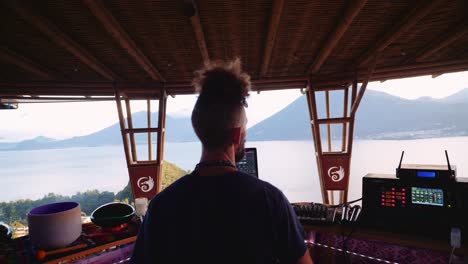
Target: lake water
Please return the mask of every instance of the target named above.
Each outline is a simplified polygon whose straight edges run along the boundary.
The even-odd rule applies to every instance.
[[[119,146],[23,151],[0,151],[0,202],[26,198],[37,199],[50,192],[67,195],[91,189],[96,189],[117,192],[127,184],[128,178],[123,149]],[[468,177],[468,137],[396,141],[355,140],[352,160],[349,199],[361,198],[362,177],[368,173],[393,173],[399,161],[401,151],[405,150],[404,163],[433,164],[446,164],[444,150],[448,149],[452,164],[457,164],[457,175]],[[271,183],[281,189],[291,202],[306,201],[322,202],[312,141],[269,141],[265,142],[249,142],[246,147],[258,147],[259,173],[260,178]],[[192,169],[198,161],[201,151],[200,143],[167,143],[165,147],[165,159],[185,169]]]

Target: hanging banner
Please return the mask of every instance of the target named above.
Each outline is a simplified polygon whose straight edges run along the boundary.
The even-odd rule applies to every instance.
[[[321,158],[322,177],[324,185],[326,190],[347,190],[349,179],[350,171],[349,173],[350,163],[350,154],[342,154],[340,155],[323,155]]]
[[[130,180],[134,197],[135,199],[145,197],[151,200],[157,193],[157,171],[158,167],[155,163],[150,165],[145,165],[131,166],[128,168],[129,172]]]

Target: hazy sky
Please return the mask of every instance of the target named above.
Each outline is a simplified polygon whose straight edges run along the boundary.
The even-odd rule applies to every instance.
[[[33,138],[39,135],[60,139],[89,134],[116,123],[118,119],[115,102],[82,102],[76,103],[30,104],[20,104],[19,110],[0,110],[0,142],[10,142]],[[428,76],[387,81],[382,83],[376,82],[369,84],[369,89],[382,91],[394,95],[409,99],[414,99],[425,96],[440,98],[448,96],[468,87],[468,72],[444,74],[434,79]],[[285,90],[256,93],[251,93],[247,110],[249,122],[248,126],[252,126],[280,110],[302,95],[299,90]],[[169,97],[167,113],[173,116],[183,117],[189,116],[196,99],[196,95],[187,95],[183,96]],[[132,112],[146,110],[146,102],[132,104]]]

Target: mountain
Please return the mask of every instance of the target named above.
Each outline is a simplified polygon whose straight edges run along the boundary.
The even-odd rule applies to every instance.
[[[55,140],[43,137],[39,137],[29,140],[22,141],[18,143],[0,143],[0,150],[7,150],[46,149],[58,148],[79,147],[89,147],[107,145],[117,145],[122,144],[122,137],[120,131],[120,127],[119,122],[113,125],[91,134],[83,136],[75,137],[63,140]],[[197,140],[192,128],[190,118],[175,118],[168,115],[166,118],[166,140],[169,142],[189,142]],[[147,112],[137,112],[132,115],[134,128],[147,127]],[[138,144],[147,143],[147,136],[146,132],[141,134],[136,134],[136,143]],[[157,125],[158,113],[152,113],[152,123]],[[156,142],[156,138],[153,134],[153,142]]]
[[[55,141],[55,139],[42,136],[38,136],[38,137],[32,139],[26,140],[20,142],[12,143],[0,143],[0,151],[2,150],[17,149],[24,149],[41,148],[45,144]]]
[[[366,91],[365,95],[357,112],[355,126],[355,137],[366,139],[405,139],[456,136],[468,136],[468,89],[464,89],[458,93],[443,99],[435,99],[423,97],[416,100],[410,100],[371,90]],[[302,96],[281,111],[250,128],[248,134],[248,139],[252,141],[271,140],[295,140],[312,139],[309,113],[307,107],[306,97]],[[338,92],[331,92],[330,101],[332,117],[340,117],[343,111],[342,107],[343,95]],[[319,114],[319,118],[325,118],[324,94],[317,96]],[[341,125],[332,125],[333,139],[341,138]],[[322,136],[326,133],[325,126],[322,126]]]
[[[438,100],[442,101],[440,102],[453,103],[459,103],[468,102],[468,88],[466,89],[464,89],[454,94],[444,98]]]
[[[468,88],[442,99],[436,99],[425,97],[414,100],[410,100],[371,90],[366,91],[365,95],[357,112],[355,126],[355,137],[363,139],[408,139],[455,136],[468,136]],[[277,113],[250,128],[248,132],[248,140],[253,141],[288,140],[310,140],[312,136],[308,108],[305,95],[301,97]],[[91,134],[63,140],[56,140],[44,137],[40,137],[16,143],[0,143],[0,150],[10,150],[83,147],[109,145],[120,145],[122,141],[119,123],[110,126]],[[166,118],[166,142],[192,142],[198,140],[192,129],[190,117],[176,118],[169,115]],[[343,92],[333,91],[330,96],[330,108],[332,117],[342,117]],[[133,114],[134,128],[145,127],[147,123],[147,112],[138,112]],[[317,98],[319,118],[325,118],[324,93],[318,93]],[[332,125],[333,138],[338,140],[341,136],[341,125]],[[137,144],[147,143],[147,134],[136,134]],[[152,124],[157,124],[158,114],[152,113]],[[323,136],[326,132],[325,126],[321,126]]]
[[[116,122],[116,124],[86,136],[75,137],[68,139],[55,142],[62,147],[83,146],[117,145],[122,143],[122,137],[120,131],[120,124]],[[175,118],[168,115],[166,118],[166,140],[169,142],[181,142],[194,141],[196,140],[196,136],[193,131],[191,124],[190,118]],[[138,112],[132,114],[133,124],[133,128],[138,128],[147,127],[147,112]],[[137,144],[147,143],[147,133],[139,133],[135,135]],[[151,117],[153,126],[157,127],[158,113],[152,113]],[[155,142],[156,138],[153,134],[153,142]]]

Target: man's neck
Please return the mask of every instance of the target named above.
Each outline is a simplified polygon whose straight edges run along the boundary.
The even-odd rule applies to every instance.
[[[208,150],[203,148],[201,157],[200,162],[213,161],[218,161],[222,160],[232,162],[230,163],[235,164],[235,155],[233,146],[222,150]],[[237,169],[227,166],[214,166],[212,167],[203,167],[198,169],[198,174],[202,176],[207,176],[222,175],[228,173],[237,171]]]

